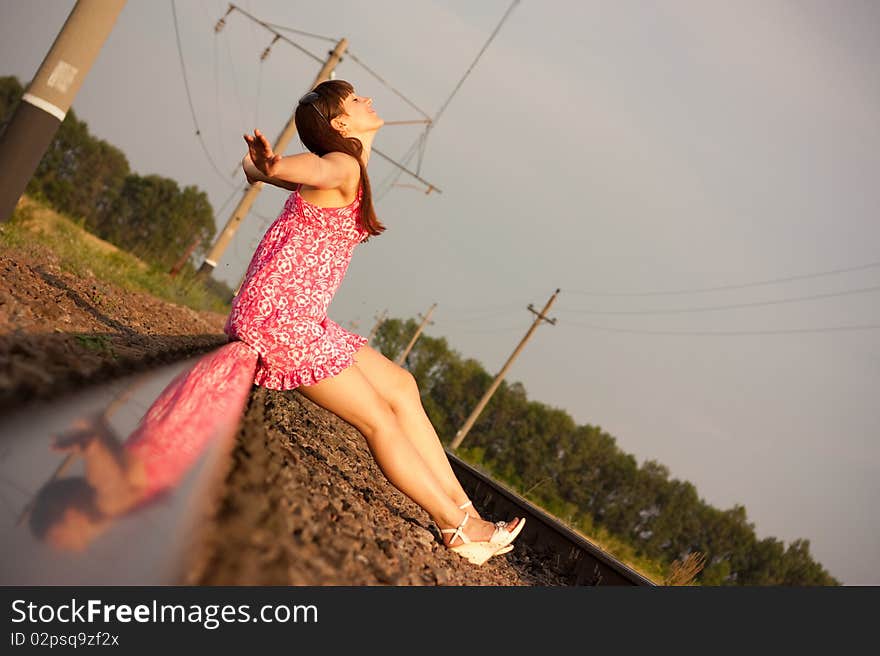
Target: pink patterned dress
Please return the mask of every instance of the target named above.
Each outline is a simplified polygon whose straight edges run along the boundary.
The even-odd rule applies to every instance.
[[[369,341],[365,338],[349,332],[327,317],[327,310],[344,276],[356,245],[370,234],[359,225],[362,186],[352,204],[337,208],[322,208],[307,202],[300,196],[299,187],[286,200],[283,210],[264,235],[252,259],[224,329],[230,340],[242,340],[259,354],[254,384],[272,389],[292,389],[302,385],[308,386],[335,375],[352,364],[354,352]]]

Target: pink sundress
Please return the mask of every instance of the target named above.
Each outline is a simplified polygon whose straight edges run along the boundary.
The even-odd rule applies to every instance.
[[[264,235],[255,252],[224,328],[230,340],[242,340],[259,354],[254,384],[272,389],[292,389],[302,385],[310,385],[337,374],[352,364],[354,352],[369,341],[365,338],[348,331],[327,317],[327,310],[347,269],[355,247],[370,233],[359,225],[360,206],[363,190],[360,186],[355,200],[343,208],[322,208],[307,202],[300,195],[301,184],[286,200],[283,210]]]

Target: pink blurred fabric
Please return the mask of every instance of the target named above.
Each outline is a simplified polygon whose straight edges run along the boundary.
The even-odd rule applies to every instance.
[[[244,342],[236,341],[227,344],[203,356],[194,366],[178,375],[162,392],[149,408],[134,431],[124,443],[124,448],[138,458],[145,465],[148,481],[144,501],[162,490],[176,486],[210,444],[230,437],[237,429],[253,384],[258,354]]]

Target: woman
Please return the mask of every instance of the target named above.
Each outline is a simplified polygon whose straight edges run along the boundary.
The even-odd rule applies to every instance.
[[[438,437],[424,411],[414,377],[369,346],[366,339],[344,329],[326,316],[327,308],[346,271],[355,246],[385,229],[375,216],[367,168],[374,136],[384,123],[372,107],[372,99],[357,95],[349,82],[334,80],[323,82],[300,100],[294,116],[300,139],[310,152],[284,158],[272,152],[270,144],[258,130],[245,137],[249,151],[242,163],[249,182],[267,182],[293,191],[276,221],[270,226],[257,248],[224,329],[231,339],[244,341],[260,355],[254,383],[272,389],[297,389],[305,396],[360,430],[385,477],[398,489],[427,511],[441,529],[445,545],[478,565],[507,547],[523,528],[524,518],[511,523],[483,521],[471,504],[453,472]]]

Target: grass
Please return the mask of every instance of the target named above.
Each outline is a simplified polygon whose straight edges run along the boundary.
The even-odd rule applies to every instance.
[[[127,290],[145,292],[168,301],[200,311],[208,310],[225,314],[230,310],[228,300],[209,290],[192,269],[183,271],[177,276],[170,276],[166,271],[148,263],[95,236],[73,220],[58,213],[39,201],[23,196],[9,222],[0,224],[0,249],[14,253],[20,253],[38,260],[45,259],[45,248],[57,255],[61,268],[77,276],[91,275]]]
[[[107,352],[115,359],[118,357],[114,350],[110,340],[104,336],[99,335],[95,336],[89,335],[75,335],[75,337],[79,342],[82,345],[90,350],[98,352]]]

